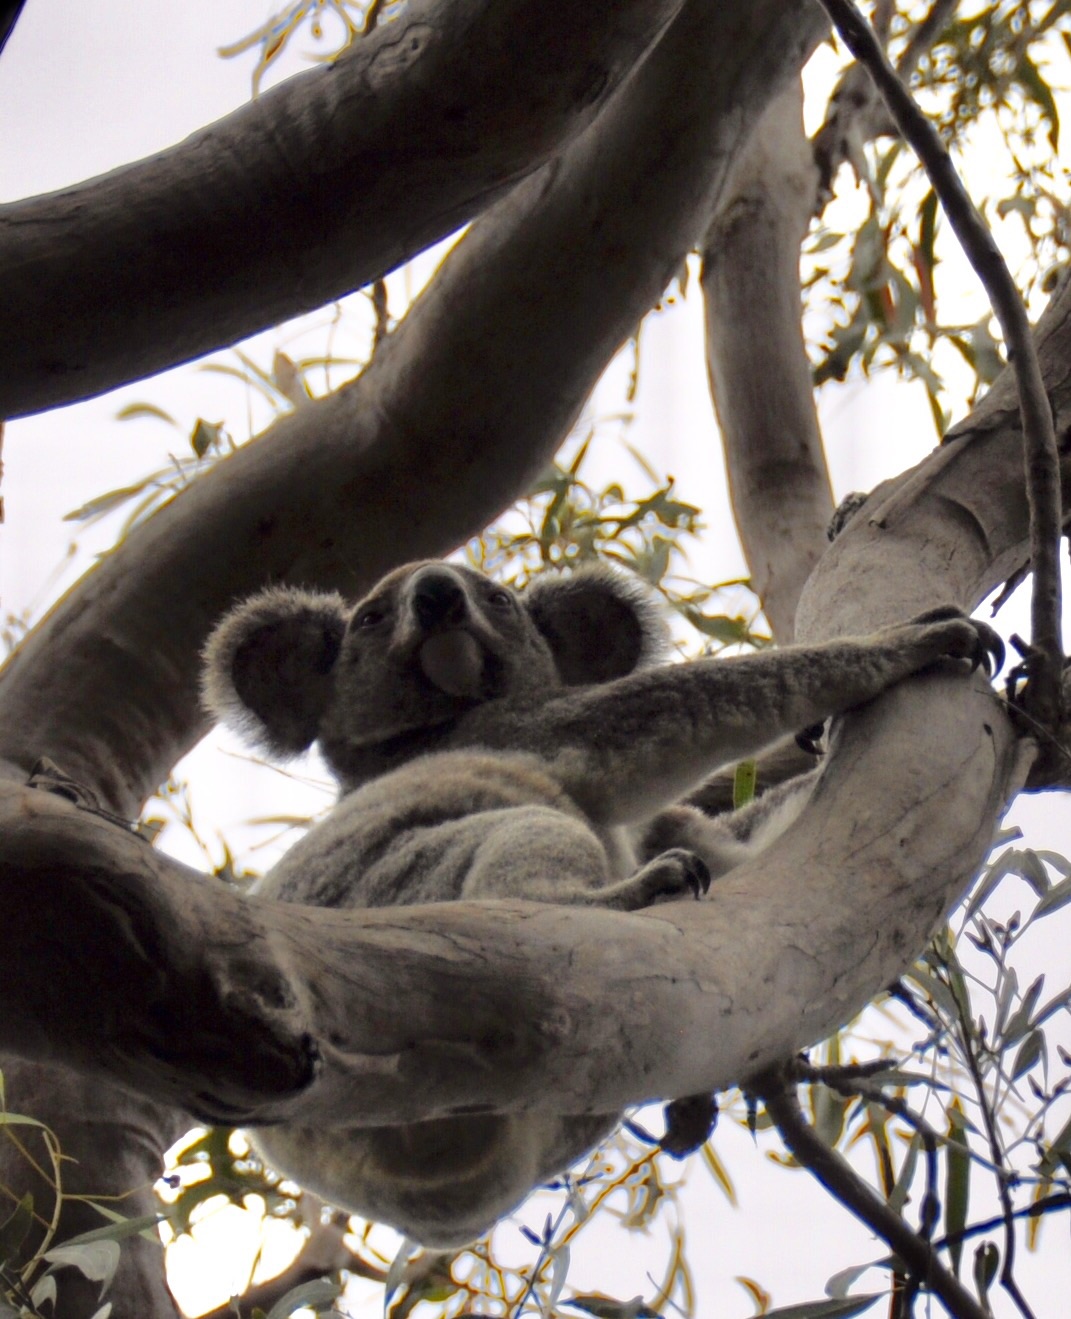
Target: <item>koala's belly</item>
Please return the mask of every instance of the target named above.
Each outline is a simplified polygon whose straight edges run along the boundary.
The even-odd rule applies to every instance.
[[[494,836],[497,848],[515,834],[518,855],[528,854],[534,844],[553,847],[556,836],[569,839],[568,848],[575,851],[577,833],[588,835],[591,849],[603,857],[604,841],[589,830],[584,815],[535,757],[502,753],[457,751],[424,756],[344,796],[327,818],[301,839],[263,879],[257,891],[266,896],[321,906],[349,907],[411,904],[458,899]],[[492,881],[481,894],[516,892],[513,883],[500,887]],[[593,873],[592,882],[609,876]]]

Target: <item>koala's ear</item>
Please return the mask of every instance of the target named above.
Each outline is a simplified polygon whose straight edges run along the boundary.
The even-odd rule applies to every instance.
[[[609,681],[665,658],[669,645],[668,629],[656,597],[643,583],[603,567],[591,567],[572,572],[546,573],[533,580],[520,597],[530,616],[550,646],[561,678],[567,686]]]
[[[349,615],[344,600],[336,594],[320,594],[285,588],[270,588],[244,601],[222,619],[208,640],[203,657],[202,698],[207,711],[274,755],[292,756],[308,748],[316,737],[333,688],[333,671]]]

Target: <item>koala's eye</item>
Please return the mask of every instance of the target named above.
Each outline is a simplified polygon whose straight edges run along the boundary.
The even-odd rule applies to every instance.
[[[371,605],[362,610],[354,619],[352,625],[355,630],[367,630],[375,627],[386,619],[387,611],[381,606]]]
[[[506,591],[500,588],[496,588],[488,593],[487,598],[488,603],[493,607],[497,609],[508,609],[512,608],[513,602],[512,596]]]

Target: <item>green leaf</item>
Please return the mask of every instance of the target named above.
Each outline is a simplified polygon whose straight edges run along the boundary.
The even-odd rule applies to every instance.
[[[562,1304],[582,1310],[598,1319],[663,1319],[659,1312],[653,1310],[643,1302],[642,1297],[636,1297],[629,1301],[622,1301],[597,1294],[577,1295]]]
[[[878,1300],[886,1296],[885,1291],[852,1298],[836,1299],[826,1299],[779,1308],[766,1312],[762,1319],[850,1319],[865,1312]]]
[[[1021,854],[1018,849],[1009,848],[1000,855],[985,871],[964,912],[964,922],[969,921],[985,904],[1002,881],[1008,874],[1016,872]]]
[[[888,1198],[888,1204],[897,1214],[902,1214],[917,1168],[918,1158],[922,1145],[922,1137],[916,1130],[912,1135],[905,1157],[893,1189]]]
[[[132,403],[119,410],[116,415],[118,420],[127,420],[145,417],[158,419],[174,427],[178,425],[175,419],[163,409],[155,405],[147,403]]]
[[[751,636],[746,621],[739,617],[732,618],[725,615],[706,615],[700,609],[686,604],[682,606],[680,611],[690,624],[702,634],[726,645],[742,644],[748,642]]]
[[[342,1286],[325,1278],[321,1278],[301,1285],[293,1289],[274,1304],[268,1314],[266,1319],[286,1319],[296,1310],[303,1307],[318,1309],[328,1304],[332,1304],[342,1293]]]
[[[153,477],[126,487],[118,488],[95,497],[79,507],[63,515],[63,522],[84,521],[100,516],[142,492]]]
[[[1032,919],[1038,919],[1064,907],[1071,902],[1071,876],[1052,886],[1039,901],[1032,915]]]
[[[1043,898],[1052,886],[1052,884],[1045,867],[1038,854],[1031,849],[1027,848],[1022,850],[1020,857],[1021,862],[1019,872],[1020,876],[1028,883],[1038,898]]]
[[[33,1303],[39,1310],[46,1302],[54,1306],[58,1295],[57,1283],[55,1277],[45,1274],[34,1285],[30,1294]]]
[[[114,1221],[101,1227],[77,1235],[65,1240],[63,1246],[75,1246],[102,1241],[118,1242],[128,1237],[152,1232],[157,1244],[161,1244],[155,1233],[156,1226],[169,1216],[164,1212],[140,1216],[133,1218],[126,1218],[119,1215],[112,1208],[89,1201],[98,1212],[113,1217]]]
[[[33,1223],[33,1194],[27,1193],[20,1200],[11,1214],[0,1227],[0,1268],[15,1264],[18,1260],[20,1250]]]
[[[967,1146],[967,1131],[962,1107],[958,1098],[953,1099],[948,1109],[949,1127],[949,1141],[945,1148],[946,1174],[944,1202],[944,1222],[946,1235],[953,1237],[962,1232],[966,1225],[969,1201],[970,1158]],[[949,1243],[949,1255],[953,1271],[958,1277],[964,1241],[960,1239]]]
[[[1017,1080],[1028,1071],[1045,1055],[1045,1038],[1041,1031],[1033,1030],[1025,1039],[1017,1052],[1013,1063],[1011,1077],[1012,1081]]]
[[[733,809],[737,810],[754,800],[756,788],[757,774],[757,763],[753,760],[746,760],[738,763],[735,769],[733,784]]]
[[[976,1289],[979,1296],[984,1302],[998,1270],[1000,1261],[1000,1253],[995,1244],[989,1241],[985,1241],[977,1247],[975,1251],[973,1272]]]
[[[1071,1152],[1071,1115],[1050,1143],[1048,1148],[1050,1153],[1054,1154],[1064,1152]]]
[[[107,1286],[113,1278],[120,1259],[120,1247],[114,1240],[95,1240],[97,1241],[72,1244],[68,1242],[55,1246],[45,1252],[44,1258],[55,1267],[75,1267],[87,1278]]]
[[[203,458],[208,451],[219,448],[223,429],[223,423],[209,423],[199,417],[190,436],[191,447],[197,458]]]
[[[1024,995],[1020,1004],[1010,1017],[1004,1030],[1002,1038],[1004,1046],[1010,1046],[1022,1038],[1033,1025],[1032,1015],[1037,1005],[1044,983],[1044,974],[1036,978]]]

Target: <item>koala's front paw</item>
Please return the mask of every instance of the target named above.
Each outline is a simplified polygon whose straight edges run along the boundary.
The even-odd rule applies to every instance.
[[[663,852],[652,860],[633,876],[630,882],[636,886],[637,908],[647,906],[658,901],[673,899],[690,893],[698,901],[710,888],[711,876],[707,865],[695,852],[677,847]]]
[[[982,665],[989,676],[998,672],[1004,662],[1005,650],[1003,641],[997,632],[987,624],[969,617],[955,606],[943,606],[923,613],[912,621],[917,625],[940,626],[943,655],[955,658],[965,658],[970,661],[972,670]]]

